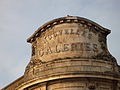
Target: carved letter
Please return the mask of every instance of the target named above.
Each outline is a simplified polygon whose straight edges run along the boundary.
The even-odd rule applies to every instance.
[[[85,50],[87,51],[91,51],[90,43],[85,43]]]
[[[65,34],[69,34],[69,33],[68,29],[66,29],[64,30]]]
[[[61,51],[58,49],[58,45],[56,45],[55,49],[56,51],[54,52],[58,53]]]
[[[98,50],[97,45],[98,44],[93,44],[93,51],[97,51]]]
[[[78,46],[74,43],[72,43],[71,46],[71,51],[76,51],[78,49],[76,47]]]
[[[76,34],[80,35],[81,31],[78,29],[77,28]]]
[[[45,54],[47,55],[48,54],[52,53],[52,51],[50,47],[49,46],[46,50]]]
[[[64,48],[63,53],[65,51],[69,51],[69,44],[64,44]]]
[[[74,30],[72,29],[70,29],[70,34],[74,34]]]
[[[44,51],[43,50],[39,50],[38,53],[39,56],[40,54],[41,58],[44,54]]]
[[[92,38],[92,34],[90,32],[88,35],[88,39],[91,39]]]

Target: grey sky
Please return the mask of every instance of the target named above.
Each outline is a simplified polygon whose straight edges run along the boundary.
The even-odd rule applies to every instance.
[[[0,88],[1,88],[5,86],[24,74],[24,71],[26,66],[30,59],[31,51],[31,45],[26,42],[26,39],[33,34],[33,32],[43,24],[48,21],[56,18],[63,17],[67,15],[78,16],[87,18],[111,30],[112,30],[112,32],[108,37],[108,47],[113,56],[116,57],[116,58],[120,65],[120,56],[119,54],[120,50],[119,45],[120,47],[120,39],[119,41],[120,33],[120,0],[0,0],[0,42],[1,40],[0,47]]]

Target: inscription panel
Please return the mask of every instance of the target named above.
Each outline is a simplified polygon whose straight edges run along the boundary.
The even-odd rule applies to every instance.
[[[57,26],[56,26],[51,29],[47,30],[47,31],[42,33],[41,37],[37,38],[37,42],[36,53],[36,58],[37,58],[44,61],[48,60],[48,61],[56,59],[70,57],[68,58],[74,57],[89,58],[95,56],[99,53],[102,52],[100,44],[98,39],[99,37],[99,32],[95,32],[92,30],[93,29],[86,26],[85,28],[82,24],[62,24]]]

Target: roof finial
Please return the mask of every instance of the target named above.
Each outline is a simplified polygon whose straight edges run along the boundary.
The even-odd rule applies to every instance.
[[[70,15],[67,15],[67,17],[70,17]]]

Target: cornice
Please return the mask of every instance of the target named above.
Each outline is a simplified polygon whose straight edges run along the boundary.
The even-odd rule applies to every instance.
[[[88,19],[82,17],[70,16],[66,16],[68,17],[64,17],[52,20],[46,23],[40,27],[34,32],[32,36],[27,39],[27,42],[32,43],[34,40],[35,42],[35,40],[39,35],[40,37],[40,34],[48,29],[53,27],[53,26],[65,23],[78,23],[87,25],[89,27],[93,27],[100,32],[108,34],[110,33],[110,30],[107,29],[92,21]]]
[[[38,77],[37,79],[37,77],[30,80],[28,80],[21,84],[16,87],[15,90],[23,90],[23,89],[36,84],[50,81],[55,80],[63,79],[68,78],[96,78],[100,79],[115,80],[120,80],[119,77],[120,76],[115,76],[114,74],[110,73],[95,72],[75,72],[77,73],[66,74],[56,75],[52,75],[52,76],[47,78],[47,77],[42,78]]]

